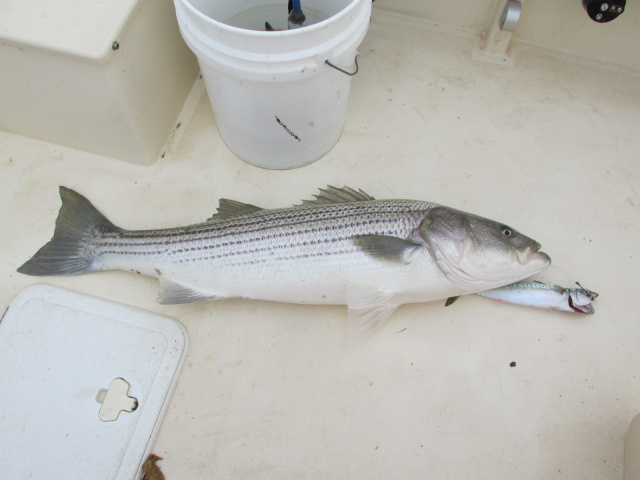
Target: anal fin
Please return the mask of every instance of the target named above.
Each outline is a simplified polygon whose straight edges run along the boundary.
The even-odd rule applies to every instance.
[[[197,290],[193,288],[184,286],[161,277],[160,280],[160,288],[157,299],[157,302],[164,305],[190,303],[202,300],[216,300],[224,298],[224,297],[213,295]]]
[[[368,337],[376,330],[383,325],[385,321],[389,318],[399,305],[394,299],[398,293],[394,291],[384,290],[370,290],[350,289],[348,303],[349,312],[348,327],[348,341],[349,347],[356,346]]]

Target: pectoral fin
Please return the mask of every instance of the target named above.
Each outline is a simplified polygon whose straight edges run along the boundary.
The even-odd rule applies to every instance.
[[[217,300],[225,297],[222,297],[199,291],[195,289],[178,284],[160,276],[160,290],[158,294],[157,301],[158,303],[167,305],[172,304],[177,304],[190,303],[202,300]]]
[[[349,318],[348,325],[348,341],[349,347],[356,346],[369,336],[383,324],[391,315],[399,305],[394,299],[398,292],[385,290],[370,290],[350,289],[348,297]]]
[[[375,259],[407,264],[411,262],[413,254],[425,247],[408,240],[392,236],[380,235],[358,235],[353,237],[353,242],[361,251]]]

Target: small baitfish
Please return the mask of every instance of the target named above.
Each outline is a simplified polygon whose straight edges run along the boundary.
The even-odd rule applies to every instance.
[[[585,314],[594,314],[592,302],[599,294],[585,289],[576,282],[580,288],[564,288],[557,285],[550,285],[538,282],[517,282],[501,287],[485,291],[477,292],[476,295],[485,297],[508,303],[547,309]],[[445,305],[451,305],[458,297],[448,299]]]
[[[221,198],[217,214],[203,223],[161,230],[124,230],[114,225],[83,196],[68,188],[60,187],[62,203],[53,238],[17,271],[31,276],[67,275],[106,270],[132,271],[160,279],[159,303],[169,304],[237,297],[282,302],[314,304],[346,304],[349,308],[349,338],[355,340],[365,336],[384,322],[400,304],[431,301],[496,288],[536,274],[550,265],[550,258],[539,250],[541,244],[501,223],[430,202],[410,200],[377,200],[360,190],[329,187],[301,205],[287,208],[268,209]]]
[[[551,285],[535,282],[518,282],[502,287],[486,291],[477,292],[477,295],[509,303],[548,309],[586,314],[594,314],[592,302],[599,294],[585,289],[578,284],[579,288],[564,288],[557,285]]]

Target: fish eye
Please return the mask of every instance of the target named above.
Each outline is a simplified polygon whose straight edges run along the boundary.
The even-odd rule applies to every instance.
[[[502,234],[508,237],[512,236],[513,232],[513,230],[506,226],[501,226],[501,230]]]

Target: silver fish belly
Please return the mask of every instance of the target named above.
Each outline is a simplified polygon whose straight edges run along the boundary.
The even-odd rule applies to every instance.
[[[377,200],[361,191],[328,187],[312,200],[295,207],[270,210],[222,198],[217,214],[204,223],[163,230],[128,231],[117,227],[102,215],[86,198],[70,189],[60,187],[62,203],[53,238],[17,271],[31,275],[66,275],[105,270],[134,271],[159,278],[161,286],[158,301],[166,304],[235,297],[296,303],[329,304],[348,304],[350,314],[350,332],[360,336],[379,326],[399,304],[435,300],[497,287],[525,278],[547,267],[550,261],[537,242],[500,223],[428,202],[409,200]]]

